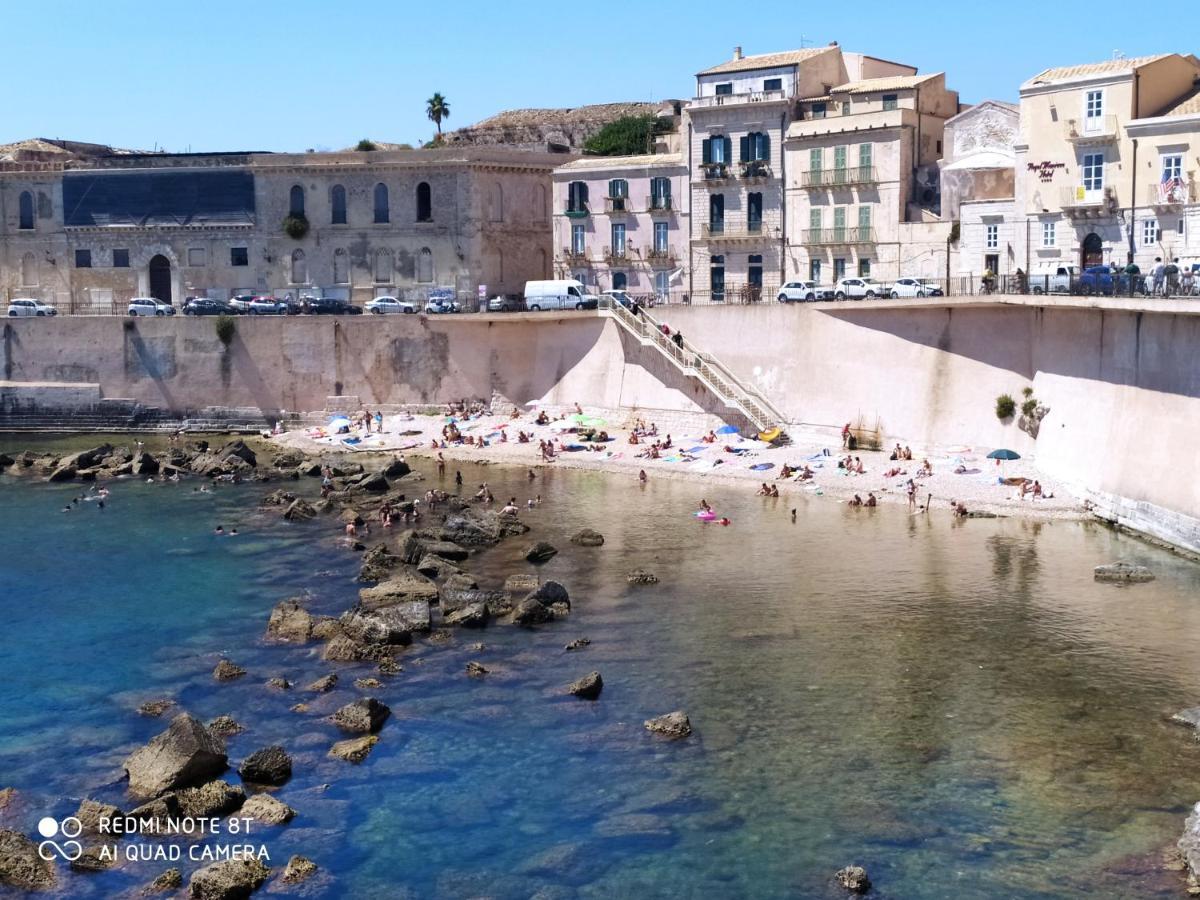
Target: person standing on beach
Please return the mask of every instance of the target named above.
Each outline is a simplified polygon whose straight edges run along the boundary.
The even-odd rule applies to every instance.
[[[439,451],[437,455],[437,472],[440,479],[445,476],[446,462],[442,453]]]
[[[460,471],[456,470],[455,479],[455,485],[461,488],[463,484],[463,478]]]

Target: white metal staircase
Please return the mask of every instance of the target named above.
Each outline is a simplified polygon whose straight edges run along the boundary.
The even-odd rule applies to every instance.
[[[653,319],[644,308],[638,316],[619,302],[610,297],[601,297],[599,313],[615,320],[620,326],[637,338],[643,346],[652,346],[685,375],[697,379],[727,406],[741,413],[761,432],[768,432],[776,428],[783,429],[786,423],[785,418],[760,391],[744,383],[713,355],[700,350],[685,338],[680,345],[662,332],[660,323]]]

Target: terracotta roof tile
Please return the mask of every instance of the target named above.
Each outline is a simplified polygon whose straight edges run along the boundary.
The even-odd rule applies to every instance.
[[[809,48],[773,53],[744,56],[739,59],[733,59],[701,71],[697,75],[706,75],[794,65],[798,64],[835,49],[834,47],[825,47]]]
[[[1108,60],[1101,62],[1050,68],[1042,71],[1027,81],[1023,87],[1033,86],[1058,81],[1065,81],[1088,77],[1129,72],[1172,55],[1171,52],[1139,57]]]

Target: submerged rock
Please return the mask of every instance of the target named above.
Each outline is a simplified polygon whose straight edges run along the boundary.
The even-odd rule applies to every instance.
[[[244,730],[243,726],[230,716],[226,715],[222,715],[211,720],[207,726],[208,730],[218,737],[222,738],[236,735]]]
[[[310,692],[325,693],[330,691],[338,684],[338,677],[336,673],[331,673],[317,679],[308,685],[305,690]]]
[[[318,871],[318,867],[312,860],[300,855],[295,855],[290,858],[280,879],[283,884],[296,884],[302,882],[310,877]]]
[[[1155,575],[1145,566],[1122,562],[1094,567],[1094,577],[1097,581],[1120,582],[1147,582],[1155,579]]]
[[[479,663],[475,661],[469,661],[466,666],[465,672],[469,677],[476,678],[482,678],[488,674],[489,670]]]
[[[224,771],[227,766],[227,759],[222,741],[191,715],[184,712],[173,719],[168,729],[155,737],[144,747],[134,752],[124,763],[132,795],[143,798],[153,797],[170,789],[197,784]]]
[[[189,883],[189,896],[195,900],[244,900],[268,880],[271,869],[258,859],[232,859],[212,864],[193,873]]]
[[[578,532],[570,539],[572,543],[581,546],[594,547],[603,545],[605,540],[602,534],[594,530],[585,528]]]
[[[851,865],[843,868],[834,874],[835,879],[840,886],[854,893],[865,893],[870,889],[871,885],[866,869],[856,865]]]
[[[1182,710],[1169,718],[1172,723],[1194,728],[1200,728],[1200,706]]]
[[[270,678],[266,683],[266,686],[275,690],[285,691],[290,689],[294,685],[284,677],[279,676]]]
[[[54,886],[56,879],[54,863],[41,859],[36,844],[23,834],[7,829],[0,829],[0,885],[5,885],[22,890],[43,890]]]
[[[390,715],[390,708],[375,698],[363,698],[345,705],[335,712],[331,718],[333,723],[342,730],[353,733],[373,733],[378,731]]]
[[[139,714],[147,717],[156,718],[160,717],[176,704],[173,700],[164,698],[148,701],[140,705],[137,710]]]
[[[221,659],[214,669],[212,674],[214,679],[218,681],[227,681],[234,680],[243,676],[246,674],[246,670],[226,659]]]
[[[603,688],[603,681],[599,672],[593,671],[569,685],[567,689],[567,693],[586,700],[597,700],[601,693]]]
[[[523,554],[524,558],[528,561],[537,564],[543,563],[557,555],[558,551],[552,544],[544,541],[539,541],[528,547]]]
[[[241,816],[250,818],[267,825],[282,825],[294,818],[295,810],[268,794],[260,793],[249,798],[242,807],[240,811]]]
[[[634,585],[645,585],[658,583],[659,579],[655,574],[640,568],[628,572],[626,577],[627,583]]]
[[[644,726],[647,730],[671,739],[683,739],[692,733],[692,728],[688,717],[684,711],[676,711],[644,721]]]
[[[375,690],[383,687],[383,683],[378,678],[372,677],[364,677],[355,679],[354,684],[355,688],[362,690]]]
[[[275,786],[280,786],[287,782],[292,775],[293,765],[291,757],[281,746],[273,745],[254,751],[244,760],[238,771],[243,780],[251,783]]]
[[[582,649],[590,645],[591,641],[585,637],[583,638],[578,638],[568,643],[564,648],[567,651],[573,651]]]
[[[142,890],[142,894],[148,894],[172,892],[183,886],[182,874],[178,868],[171,868],[164,871]]]
[[[361,763],[367,757],[378,742],[378,737],[374,735],[367,736],[339,741],[332,746],[329,752],[330,756],[355,764]]]

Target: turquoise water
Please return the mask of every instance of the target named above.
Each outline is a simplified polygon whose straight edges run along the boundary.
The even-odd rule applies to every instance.
[[[299,812],[290,826],[257,831],[278,867],[294,852],[312,857],[330,877],[317,883],[317,895],[365,897],[825,897],[833,871],[853,861],[867,866],[882,898],[1176,897],[1179,876],[1160,871],[1160,850],[1178,837],[1187,808],[1200,798],[1200,745],[1163,715],[1200,702],[1200,669],[1194,661],[1200,567],[1095,526],[911,516],[898,509],[854,510],[824,500],[802,500],[792,525],[787,504],[705,484],[703,493],[733,527],[702,526],[690,517],[700,493],[695,485],[550,471],[530,487],[522,471],[465,469],[468,485],[486,478],[500,497],[541,492],[546,502],[523,517],[563,552],[539,571],[568,585],[575,607],[570,619],[532,631],[497,626],[405,652],[402,672],[373,692],[394,710],[374,753],[358,768],[325,757],[337,734],[322,717],[360,693],[351,682],[371,669],[322,663],[317,650],[261,644],[268,609],[281,597],[303,595],[314,611],[338,612],[354,600],[357,559],[319,522],[293,526],[255,508],[266,487],[230,487],[199,495],[192,486],[117,482],[106,509],[59,510],[81,490],[6,479],[0,486],[0,592],[6,626],[0,648],[0,785],[18,788],[17,826],[31,832],[41,814],[67,815],[84,795],[123,803],[120,760],[166,724],[136,715],[140,702],[167,695],[204,720],[228,712],[250,727],[228,743],[233,761],[270,742],[284,743],[296,760],[296,775],[277,795]],[[142,884],[166,866],[142,863],[94,876],[66,875],[72,896],[108,896]],[[1118,557],[1150,564],[1159,580],[1127,589],[1096,584],[1090,569]],[[470,561],[484,587],[527,568],[516,540]],[[656,740],[641,728],[645,717],[687,709],[697,733],[680,744]],[[263,682],[279,674],[301,685],[335,668],[343,675],[337,691],[322,697],[269,690]],[[596,704],[562,696],[564,685],[595,668],[606,684]],[[222,654],[250,670],[242,681],[217,686],[209,674]],[[602,548],[576,548],[564,538],[585,525],[607,535]],[[639,565],[659,574],[658,586],[630,588],[623,575]],[[483,681],[462,674],[471,658],[492,670]],[[586,650],[567,654],[562,645],[580,635],[593,640]],[[238,537],[214,537],[216,523],[240,528]],[[301,698],[311,703],[306,715],[288,709]]]

